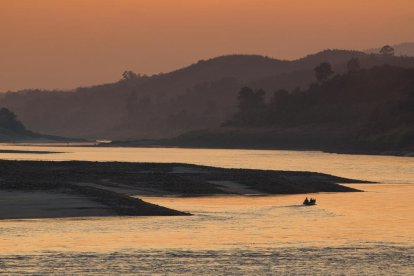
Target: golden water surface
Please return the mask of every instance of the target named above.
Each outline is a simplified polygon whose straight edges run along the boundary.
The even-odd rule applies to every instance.
[[[350,178],[361,179],[386,183],[414,184],[414,158],[408,157],[341,154],[334,154],[315,151],[292,151],[268,150],[199,149],[157,148],[87,147],[45,146],[21,146],[10,144],[0,144],[0,150],[20,150],[61,152],[53,154],[30,154],[0,153],[0,159],[29,160],[59,160],[108,161],[135,162],[169,162],[188,163],[230,168],[240,168],[311,171],[327,173]]]
[[[349,185],[367,192],[361,193],[323,193],[309,196],[317,197],[318,205],[309,207],[300,206],[305,195],[261,196],[231,196],[184,198],[158,197],[147,197],[145,200],[168,207],[193,213],[192,217],[148,217],[21,220],[0,221],[0,268],[8,272],[21,273],[26,272],[47,273],[58,271],[70,271],[74,273],[97,273],[104,269],[109,274],[117,272],[132,273],[139,271],[145,274],[156,271],[163,274],[175,273],[238,274],[271,274],[275,272],[301,274],[308,272],[309,267],[313,267],[315,273],[336,274],[346,273],[391,274],[411,274],[414,270],[414,158],[404,157],[329,154],[317,152],[236,150],[164,149],[69,147],[34,147],[2,146],[1,149],[46,150],[66,152],[57,154],[0,154],[1,159],[70,160],[172,162],[192,163],[228,167],[318,171],[346,177],[382,182],[379,184],[355,184]]]

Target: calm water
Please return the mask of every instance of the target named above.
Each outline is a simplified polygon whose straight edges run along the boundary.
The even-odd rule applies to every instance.
[[[365,193],[326,193],[315,195],[320,203],[316,206],[303,207],[298,204],[303,200],[303,195],[252,197],[237,196],[190,198],[146,198],[147,201],[194,213],[193,217],[156,218],[115,218],[61,219],[6,221],[0,222],[0,273],[43,273],[132,274],[232,274],[339,274],[412,275],[414,271],[414,180],[414,158],[354,155],[340,155],[315,152],[228,150],[101,148],[69,147],[21,147],[2,145],[0,149],[49,150],[66,152],[61,154],[45,155],[21,154],[0,154],[1,159],[68,160],[174,162],[192,163],[226,167],[317,171],[348,177],[381,182],[385,184],[351,185],[366,191]]]
[[[230,168],[243,168],[311,171],[322,172],[350,178],[363,179],[385,183],[414,184],[414,157],[403,157],[333,154],[313,151],[286,151],[264,150],[236,150],[202,149],[151,148],[110,148],[88,147],[63,147],[21,146],[0,144],[0,150],[22,150],[43,151],[64,152],[56,154],[8,154],[0,153],[0,159],[37,160],[69,160],[102,161],[143,162],[170,162],[189,163]]]

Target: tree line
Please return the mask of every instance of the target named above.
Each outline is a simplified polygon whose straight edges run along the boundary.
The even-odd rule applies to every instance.
[[[382,143],[405,145],[414,143],[414,68],[403,68],[386,65],[374,67],[370,69],[360,69],[358,58],[352,58],[348,63],[348,72],[341,75],[334,73],[329,63],[323,63],[316,67],[314,71],[316,81],[303,91],[299,89],[288,90],[280,89],[269,95],[262,89],[242,88],[238,94],[238,111],[231,119],[224,123],[224,126],[238,127],[271,127],[275,128],[310,127],[323,127],[351,132],[354,138],[354,143],[365,143],[374,145]]]

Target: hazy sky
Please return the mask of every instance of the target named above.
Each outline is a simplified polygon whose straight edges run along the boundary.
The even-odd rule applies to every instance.
[[[0,91],[28,88],[68,88],[117,80],[125,69],[148,74],[169,71],[192,63],[198,60],[225,54],[240,53],[261,54],[284,59],[292,59],[327,48],[362,49],[414,40],[414,0],[0,0]]]

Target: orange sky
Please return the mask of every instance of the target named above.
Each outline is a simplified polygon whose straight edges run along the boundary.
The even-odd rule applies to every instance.
[[[0,0],[0,91],[28,88],[68,88],[117,80],[125,69],[148,74],[168,71],[213,56],[235,53],[252,53],[287,59],[295,58],[327,48],[362,49],[414,40],[414,0],[195,0]]]

